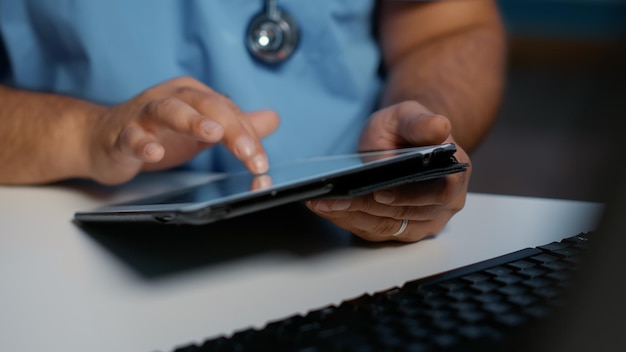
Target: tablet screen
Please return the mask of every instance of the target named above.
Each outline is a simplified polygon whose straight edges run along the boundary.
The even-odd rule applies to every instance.
[[[409,158],[430,153],[435,148],[431,147],[417,147],[401,149],[320,157],[306,159],[280,164],[272,164],[267,174],[254,175],[246,171],[224,175],[207,183],[202,184],[183,190],[125,203],[123,205],[153,205],[174,204],[183,205],[196,204],[204,206],[242,196],[252,196],[256,193],[264,193],[282,189],[316,180],[323,180],[327,176],[334,176],[349,173],[359,169],[371,167],[388,162],[401,160],[403,156]]]

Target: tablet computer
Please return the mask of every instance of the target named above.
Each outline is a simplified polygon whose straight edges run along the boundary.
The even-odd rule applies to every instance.
[[[201,225],[293,202],[322,198],[350,197],[369,193],[384,188],[441,177],[453,173],[464,171],[470,165],[458,162],[454,157],[456,148],[454,144],[440,145],[319,157],[272,165],[266,174],[254,175],[246,171],[222,174],[208,182],[190,187],[124,203],[114,204],[95,209],[76,212],[73,217],[79,222],[154,222],[166,224],[188,224]]]

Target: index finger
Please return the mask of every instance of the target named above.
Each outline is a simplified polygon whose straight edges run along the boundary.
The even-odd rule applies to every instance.
[[[222,138],[222,142],[252,173],[259,174],[267,172],[269,165],[267,156],[261,143],[261,139],[257,134],[250,122],[245,115],[231,100],[219,93],[211,90],[205,91],[198,90],[194,88],[183,88],[178,91],[178,97],[186,102],[194,108],[202,115],[206,116],[217,123],[222,126],[224,133]]]

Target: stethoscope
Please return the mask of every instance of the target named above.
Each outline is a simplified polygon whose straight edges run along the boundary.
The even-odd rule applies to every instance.
[[[271,64],[280,63],[289,58],[297,46],[299,38],[298,27],[294,20],[287,13],[280,11],[277,5],[277,0],[265,0],[264,9],[251,20],[248,26],[246,34],[246,46],[253,57],[264,63]]]

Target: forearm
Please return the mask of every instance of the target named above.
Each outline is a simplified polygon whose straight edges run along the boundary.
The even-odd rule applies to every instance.
[[[388,48],[386,59],[387,73],[387,85],[381,104],[388,105],[407,100],[416,100],[433,112],[448,117],[452,124],[452,134],[458,144],[468,151],[473,150],[482,139],[492,124],[497,114],[501,98],[504,70],[504,51],[505,43],[502,27],[496,15],[447,30],[441,30],[431,38],[418,38],[414,42],[400,43],[391,43],[397,47]],[[407,49],[399,50],[398,47]]]
[[[73,177],[87,177],[89,166],[89,155],[87,125],[91,116],[98,111],[101,107],[73,98],[57,95],[31,92],[0,86],[0,166],[0,184],[34,184],[51,182]]]

